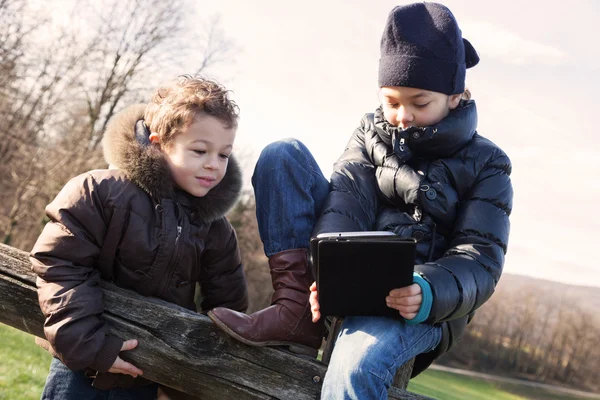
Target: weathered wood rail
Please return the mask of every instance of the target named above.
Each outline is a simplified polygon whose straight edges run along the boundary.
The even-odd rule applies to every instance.
[[[207,317],[158,299],[143,297],[132,291],[125,290],[107,282],[102,282],[105,306],[104,318],[109,324],[111,331],[123,338],[135,338],[139,340],[138,348],[124,353],[124,358],[144,370],[144,377],[204,400],[244,399],[318,399],[326,366],[317,360],[305,359],[277,349],[250,347],[233,340],[219,330]],[[43,337],[43,318],[38,303],[34,276],[30,269],[28,254],[0,243],[0,322],[39,337]],[[389,399],[427,399],[393,386],[388,393]]]

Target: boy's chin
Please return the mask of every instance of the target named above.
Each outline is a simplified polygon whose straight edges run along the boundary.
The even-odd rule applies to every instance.
[[[201,198],[207,195],[214,187],[214,186],[210,188],[202,187],[196,187],[186,188],[179,185],[176,185],[177,189],[190,195],[194,197],[196,197]]]
[[[210,191],[213,188],[203,188],[199,190],[195,190],[192,192],[187,192],[190,194],[195,197],[201,198],[206,196]]]

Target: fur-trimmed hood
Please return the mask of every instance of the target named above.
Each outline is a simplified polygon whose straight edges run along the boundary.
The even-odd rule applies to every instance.
[[[114,116],[109,123],[103,137],[103,145],[104,157],[107,163],[125,172],[130,179],[157,201],[166,198],[182,201],[186,205],[196,210],[197,216],[206,222],[211,222],[225,215],[237,201],[242,188],[242,174],[238,163],[233,156],[229,158],[228,166],[223,180],[203,197],[195,197],[186,193],[185,195],[175,188],[173,180],[162,151],[148,142],[146,138],[136,135],[136,123],[143,118],[146,105],[138,104],[126,108]]]

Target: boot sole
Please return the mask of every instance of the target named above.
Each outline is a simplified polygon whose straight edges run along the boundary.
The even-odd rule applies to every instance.
[[[218,327],[233,338],[247,345],[255,347],[273,347],[280,346],[287,347],[290,352],[316,358],[318,354],[318,349],[317,349],[294,342],[286,341],[270,341],[258,342],[249,340],[241,336],[232,330],[218,319],[210,310],[207,315],[213,322]]]

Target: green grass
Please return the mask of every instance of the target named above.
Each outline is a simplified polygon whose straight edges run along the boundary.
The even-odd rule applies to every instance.
[[[38,400],[41,394],[50,363],[51,357],[46,351],[35,345],[33,336],[0,323],[0,400]],[[522,385],[494,382],[455,374],[448,372],[429,369],[410,382],[407,390],[442,400],[520,400],[524,399],[565,400],[579,400],[583,398]]]
[[[408,388],[409,391],[442,400],[520,400],[524,399],[531,400],[579,400],[587,398],[577,396],[524,385],[485,380],[478,378],[455,374],[450,372],[429,369],[414,379],[410,381]]]
[[[428,370],[409,382],[408,390],[409,391],[442,400],[462,400],[466,399],[475,400],[520,400],[526,398],[500,390],[493,384],[476,378],[467,377],[442,371]]]
[[[51,356],[43,349],[35,345],[33,336],[6,325],[0,323],[0,400],[39,400],[51,360]]]

